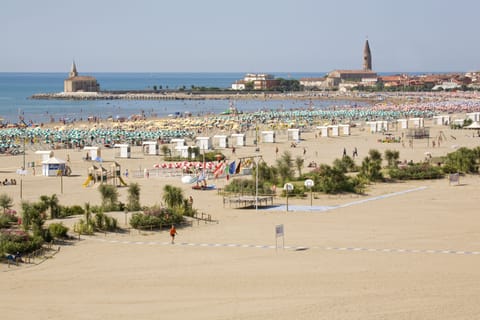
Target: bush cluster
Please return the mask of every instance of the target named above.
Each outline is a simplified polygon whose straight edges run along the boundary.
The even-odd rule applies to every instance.
[[[118,221],[114,218],[106,215],[102,212],[96,212],[93,216],[89,217],[85,220],[81,218],[74,226],[74,232],[78,234],[86,234],[90,235],[97,231],[103,232],[108,231],[113,231],[117,230],[118,226]]]
[[[404,180],[412,180],[435,179],[439,179],[444,177],[444,173],[440,167],[436,167],[426,163],[419,164],[415,164],[400,168],[390,168],[388,172],[390,177],[393,179]]]
[[[154,206],[149,208],[145,208],[143,213],[134,213],[130,220],[130,224],[133,228],[138,229],[159,229],[163,227],[169,226],[172,224],[181,224],[183,221],[183,216],[179,214],[175,214],[173,210],[167,208],[156,206]]]
[[[17,218],[15,215],[6,213],[7,214],[0,214],[0,229],[4,228],[8,228],[10,227],[10,223],[15,222],[17,222],[18,219]]]
[[[18,252],[23,254],[32,252],[38,249],[42,246],[44,242],[43,238],[39,236],[35,236],[31,237],[28,233],[21,231],[13,231],[5,230],[0,232],[0,252],[1,256],[8,254],[15,254]]]
[[[59,210],[57,218],[65,218],[71,216],[78,215],[82,215],[86,212],[85,211],[81,206],[77,205],[72,205],[74,206],[60,206],[60,210]]]

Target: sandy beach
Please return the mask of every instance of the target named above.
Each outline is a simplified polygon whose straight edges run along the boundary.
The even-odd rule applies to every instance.
[[[142,205],[161,204],[161,188],[167,184],[181,187],[187,197],[191,195],[198,210],[210,214],[218,223],[202,223],[179,229],[176,244],[170,245],[167,231],[113,233],[84,236],[42,263],[10,267],[0,264],[0,305],[3,319],[276,319],[480,319],[480,287],[476,284],[480,277],[480,238],[478,208],[479,176],[461,176],[459,185],[450,185],[447,179],[374,184],[369,186],[365,195],[317,195],[313,200],[314,211],[310,209],[310,199],[290,199],[291,210],[287,212],[282,208],[255,211],[224,206],[222,197],[215,191],[198,191],[181,182],[180,177],[131,177],[125,181],[140,183]],[[444,155],[462,146],[472,148],[480,145],[480,139],[467,130],[452,130],[445,126],[433,125],[432,120],[425,120],[431,137],[438,137],[441,132],[446,139],[434,148],[427,139],[415,140],[413,146],[377,142],[384,137],[381,133],[372,134],[365,126],[352,128],[351,135],[331,138],[316,137],[317,131],[304,132],[296,148],[291,148],[285,131],[278,132],[276,143],[260,145],[260,153],[267,164],[274,164],[277,146],[280,153],[290,151],[294,157],[305,154],[305,164],[311,162],[331,164],[346,149],[349,156],[356,147],[360,156],[355,160],[359,165],[370,149],[400,151],[400,160],[423,161],[429,152],[433,157]],[[1,156],[0,178],[14,178],[22,182],[23,200],[36,201],[42,195],[57,194],[61,204],[101,204],[97,187],[82,187],[92,162],[83,161],[84,150],[53,150],[56,157],[71,160],[72,177],[41,177],[39,167],[22,178],[15,173],[23,161],[23,156]],[[115,158],[115,149],[101,149],[105,168],[114,160],[131,173],[164,162],[163,156],[144,156],[141,147],[133,147],[131,159]],[[247,134],[247,147],[236,148],[235,156],[229,148],[223,151],[231,160],[256,154],[252,134]],[[0,192],[12,196],[17,212],[20,205],[20,187],[16,186],[0,186]],[[275,225],[284,224],[285,238],[275,238]],[[32,150],[27,150],[26,163],[41,160]],[[225,179],[208,181],[221,189],[226,183]],[[120,200],[126,202],[127,188],[119,188]],[[124,228],[125,213],[113,213]],[[275,204],[284,205],[285,198],[275,198]],[[276,248],[276,241],[284,242],[286,248]],[[67,225],[72,225],[75,218],[62,220]],[[398,129],[393,135],[402,136]]]

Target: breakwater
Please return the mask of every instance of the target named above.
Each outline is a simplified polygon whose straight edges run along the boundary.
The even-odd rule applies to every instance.
[[[373,101],[376,97],[368,95],[330,93],[322,92],[290,92],[286,93],[274,92],[246,92],[234,91],[230,92],[220,91],[216,92],[174,91],[148,91],[140,90],[138,91],[112,91],[90,92],[70,92],[48,93],[40,93],[32,95],[29,99],[44,100],[344,100]]]

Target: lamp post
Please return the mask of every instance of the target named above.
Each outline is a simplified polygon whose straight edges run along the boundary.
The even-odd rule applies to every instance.
[[[257,212],[258,210],[258,189],[259,171],[259,165],[258,167],[260,157],[261,156],[257,155],[255,157],[255,177],[256,175],[255,182],[255,208]]]
[[[289,192],[294,190],[294,188],[293,184],[289,183],[287,183],[284,185],[284,189],[286,193],[286,210],[288,213],[288,198]]]
[[[311,207],[313,204],[313,193],[312,188],[314,185],[314,181],[311,179],[306,179],[304,183],[305,187],[308,187],[306,188],[310,189],[311,199]]]

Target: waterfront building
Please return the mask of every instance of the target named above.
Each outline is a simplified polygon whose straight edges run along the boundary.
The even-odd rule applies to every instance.
[[[232,90],[245,90],[250,84],[254,90],[269,90],[274,88],[279,85],[279,80],[276,80],[274,76],[270,74],[266,74],[260,73],[261,74],[247,73],[242,80],[239,80],[232,84]]]
[[[72,66],[67,79],[64,80],[64,92],[100,92],[100,87],[95,77],[89,76],[79,76],[77,70],[75,62],[73,61]]]

